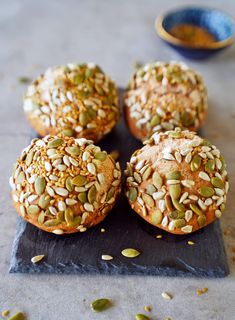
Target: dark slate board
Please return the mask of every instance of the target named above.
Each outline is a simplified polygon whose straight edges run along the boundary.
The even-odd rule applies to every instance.
[[[101,224],[83,233],[62,236],[58,236],[41,231],[32,225],[19,218],[17,224],[10,266],[10,273],[43,273],[86,274],[158,275],[165,276],[225,277],[229,272],[219,220],[203,229],[189,235],[178,236],[170,234],[147,223],[133,212],[122,193],[115,207]],[[100,146],[109,152],[116,149],[120,152],[120,162],[123,169],[134,150],[141,147],[141,143],[134,139],[130,134],[122,118],[119,123],[109,136],[102,140]],[[121,256],[121,250],[130,247],[138,249],[143,253],[132,260]],[[45,254],[44,260],[35,265],[30,261],[32,257],[39,254]],[[110,254],[115,258],[109,262],[101,260],[101,254]],[[191,246],[187,244],[188,240],[194,241],[195,245]],[[162,234],[162,239],[156,239],[155,235]],[[100,228],[105,228],[106,232],[102,233]]]

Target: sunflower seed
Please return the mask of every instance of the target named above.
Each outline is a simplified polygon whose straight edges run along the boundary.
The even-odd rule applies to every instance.
[[[38,197],[38,195],[30,195],[27,199],[29,203],[31,203],[35,201]]]
[[[94,164],[92,163],[88,163],[87,165],[87,169],[91,174],[95,175],[96,173],[96,168]]]
[[[202,210],[206,210],[206,207],[204,203],[201,199],[198,199],[198,204]]]
[[[182,232],[187,233],[191,233],[193,228],[191,225],[185,225],[187,226],[183,226],[181,229]]]
[[[140,252],[137,250],[132,248],[129,248],[122,250],[121,253],[123,256],[130,258],[134,258],[140,255]]]
[[[195,182],[192,180],[181,180],[182,185],[185,187],[190,188],[195,185]]]
[[[189,194],[188,192],[184,192],[180,198],[179,203],[183,203],[184,200],[186,200]]]
[[[31,260],[32,263],[36,263],[42,260],[45,256],[46,255],[39,255],[32,257]]]
[[[60,146],[61,146],[64,141],[64,140],[60,138],[56,138],[56,139],[49,141],[48,146],[50,148],[56,148]]]
[[[191,210],[187,210],[185,213],[185,219],[188,223],[190,221],[193,215],[193,212]]]
[[[66,205],[64,201],[59,201],[58,203],[58,207],[59,211],[65,211],[66,207]]]
[[[59,195],[66,197],[68,194],[68,190],[64,188],[58,187],[56,189],[55,187],[55,192]]]
[[[161,292],[163,293],[161,294],[164,299],[167,300],[171,300],[172,298],[172,297],[169,293],[165,292]]]
[[[202,171],[199,172],[199,177],[204,180],[206,181],[210,181],[210,178],[208,174]]]
[[[168,219],[167,216],[163,216],[165,217],[162,219],[161,225],[164,227],[166,227],[168,223]]]
[[[216,203],[216,206],[220,206],[224,201],[224,200],[223,196],[219,198]]]
[[[171,161],[175,160],[174,156],[170,153],[163,153],[163,159]]]
[[[102,254],[101,259],[104,260],[108,261],[113,259],[114,258],[110,255],[103,255]]]
[[[84,209],[89,212],[93,212],[94,210],[93,204],[92,206],[90,203],[85,203],[84,205]]]
[[[208,206],[212,204],[213,202],[211,198],[207,198],[209,199],[206,199],[204,203],[205,203],[206,206]]]
[[[175,158],[178,163],[181,163],[182,161],[182,157],[180,153],[181,152],[176,151],[174,155],[175,155]]]
[[[77,200],[69,198],[68,198],[65,200],[67,205],[70,206],[75,205],[77,202]]]
[[[60,229],[56,229],[51,232],[57,235],[61,235],[64,234],[64,231]]]
[[[190,163],[192,158],[192,155],[190,151],[189,154],[188,152],[185,158],[185,161],[186,163]]]
[[[198,197],[197,196],[192,194],[193,195],[189,195],[189,199],[195,201],[199,200],[198,199]]]
[[[154,200],[158,200],[163,198],[165,194],[165,192],[161,191],[157,191],[159,192],[154,192],[152,195],[152,196]]]
[[[219,210],[215,210],[215,215],[218,219],[219,218],[222,216],[222,212]]]
[[[25,162],[27,166],[31,166],[30,165],[32,162],[34,155],[34,151],[31,150],[28,154],[27,154]]]
[[[222,167],[222,163],[220,159],[218,158],[216,158],[215,161],[216,166],[218,169],[219,171]]]
[[[143,166],[145,162],[145,160],[140,160],[142,161],[138,162],[135,168],[137,169],[135,170],[140,170]]]

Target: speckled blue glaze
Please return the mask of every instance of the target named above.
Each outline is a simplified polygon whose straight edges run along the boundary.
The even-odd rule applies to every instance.
[[[212,34],[213,34],[217,41],[223,41],[234,36],[235,32],[235,22],[230,16],[223,12],[216,9],[203,8],[195,7],[187,7],[189,8],[178,9],[169,13],[164,16],[162,23],[162,26],[168,33],[173,26],[184,23],[188,23],[202,27],[208,30]],[[231,43],[221,48],[207,48],[190,48],[183,45],[173,43],[169,40],[163,40],[179,52],[181,54],[189,58],[197,59],[206,58],[228,47]]]

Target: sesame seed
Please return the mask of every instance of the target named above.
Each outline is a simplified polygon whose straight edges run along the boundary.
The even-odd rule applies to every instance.
[[[161,294],[164,299],[167,300],[171,300],[172,298],[172,297],[169,293],[165,292],[161,292],[163,293]]]

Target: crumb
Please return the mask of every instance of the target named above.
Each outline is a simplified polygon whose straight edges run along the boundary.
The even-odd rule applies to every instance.
[[[19,82],[23,84],[27,84],[33,81],[32,80],[32,79],[28,77],[22,76],[23,77],[19,77],[18,80]]]

